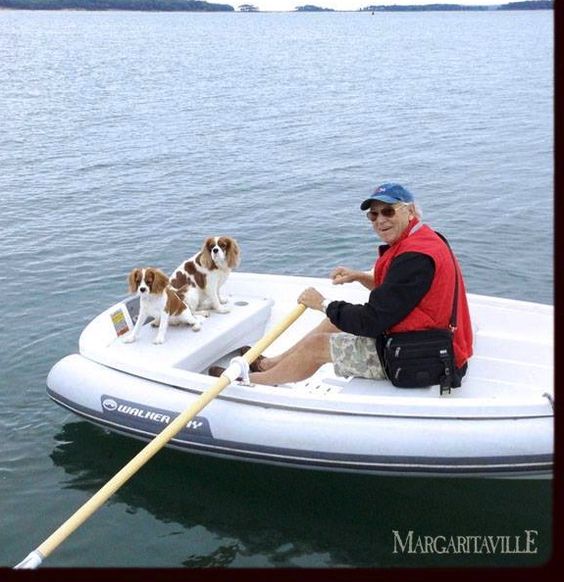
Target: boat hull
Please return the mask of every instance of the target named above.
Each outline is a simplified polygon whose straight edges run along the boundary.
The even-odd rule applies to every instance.
[[[228,387],[169,442],[169,446],[184,451],[234,459],[311,469],[408,476],[523,478],[551,477],[552,471],[552,416],[523,415],[514,417],[474,416],[459,417],[418,415],[415,407],[411,413],[360,412],[357,408],[324,409],[312,398],[298,405],[242,399],[239,390]],[[47,393],[54,401],[84,418],[112,431],[148,441],[164,429],[176,416],[191,405],[209,386],[210,379],[200,374],[193,374],[193,386],[179,388],[132,375],[92,361],[78,354],[65,357],[52,368],[47,381]]]

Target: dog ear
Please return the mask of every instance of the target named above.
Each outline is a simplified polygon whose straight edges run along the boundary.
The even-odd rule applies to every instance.
[[[211,270],[215,267],[212,257],[211,252],[211,248],[213,248],[215,241],[213,237],[208,237],[204,242],[202,246],[199,259],[200,264],[206,269]]]
[[[130,273],[128,277],[128,284],[129,292],[133,294],[137,291],[138,284],[141,280],[142,276],[142,271],[138,268],[134,268]]]
[[[240,261],[240,248],[237,242],[234,238],[227,237],[228,247],[227,257],[228,263],[229,268],[233,269],[239,265]]]
[[[152,288],[153,293],[158,294],[162,293],[165,290],[169,283],[169,278],[161,270],[157,269],[150,269],[154,275],[154,279],[153,283]]]

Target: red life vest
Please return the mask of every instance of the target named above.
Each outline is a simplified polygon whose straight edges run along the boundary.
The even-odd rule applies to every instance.
[[[460,368],[472,355],[472,329],[464,282],[457,259],[453,263],[453,258],[449,249],[442,239],[430,228],[414,218],[397,242],[390,246],[377,260],[374,267],[374,285],[379,286],[384,280],[393,259],[402,253],[417,252],[431,256],[435,265],[435,274],[430,288],[417,306],[402,320],[387,330],[393,332],[412,331],[435,328],[448,328],[452,313],[455,279],[455,263],[458,282],[457,325],[453,339],[456,366]]]

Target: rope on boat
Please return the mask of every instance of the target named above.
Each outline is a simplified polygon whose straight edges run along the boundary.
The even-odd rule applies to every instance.
[[[554,412],[554,399],[552,395],[548,393],[544,392],[542,396],[547,398]]]

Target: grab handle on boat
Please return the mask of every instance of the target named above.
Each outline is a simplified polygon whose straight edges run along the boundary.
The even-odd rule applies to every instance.
[[[39,546],[23,560],[14,567],[17,569],[35,569],[72,533],[81,525],[114,493],[146,463],[191,420],[225,388],[231,383],[230,378],[222,374],[214,385],[200,396],[192,405],[179,415],[160,433],[151,441],[68,519]],[[250,364],[272,343],[302,315],[307,308],[303,304],[299,304],[288,315],[266,334],[249,350],[242,357]]]

